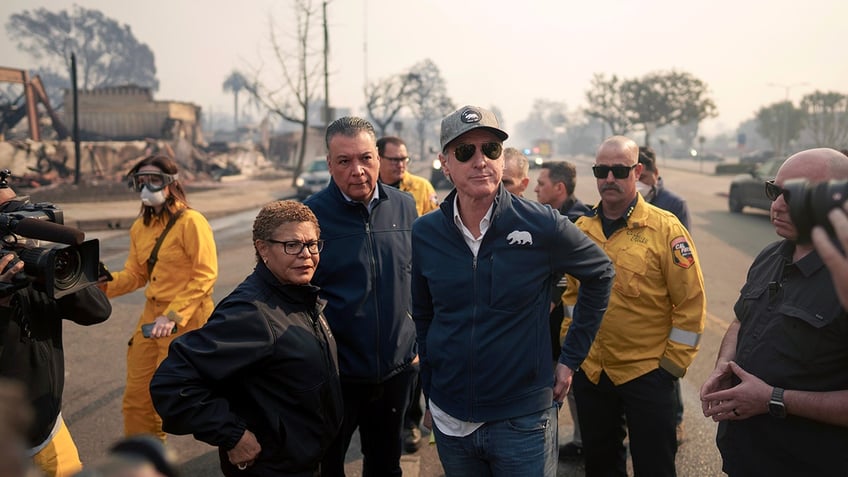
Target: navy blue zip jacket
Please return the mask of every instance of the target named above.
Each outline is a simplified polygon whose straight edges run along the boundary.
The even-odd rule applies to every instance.
[[[607,255],[568,219],[549,207],[510,195],[502,185],[495,199],[490,226],[483,239],[476,260],[453,219],[455,191],[450,194],[437,211],[421,217],[413,226],[413,315],[417,329],[423,393],[445,412],[463,421],[482,422],[506,419],[540,411],[552,405],[553,370],[548,320],[552,285],[557,276],[566,272],[581,281],[581,288],[573,319],[578,329],[570,328],[559,361],[574,370],[578,369],[588,352],[607,306],[614,270]]]
[[[380,383],[399,373],[409,365],[415,356],[415,329],[410,314],[411,226],[418,214],[412,196],[395,188],[378,183],[379,199],[370,212],[362,203],[348,201],[332,179],[328,186],[304,202],[315,214],[321,227],[321,237],[325,242],[320,261],[312,280],[313,284],[321,288],[321,296],[328,301],[324,313],[337,341],[340,378],[344,382]]]

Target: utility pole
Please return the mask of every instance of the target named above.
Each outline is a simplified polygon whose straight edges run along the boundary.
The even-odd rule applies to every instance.
[[[324,114],[325,130],[329,125],[331,120],[330,113],[328,70],[329,44],[329,40],[327,14],[327,5],[328,1],[324,0],[322,4],[323,18],[324,48],[323,56],[324,68]]]
[[[80,181],[81,155],[81,149],[79,127],[79,112],[78,97],[77,68],[75,53],[71,53],[71,80],[73,111],[73,136],[75,156],[75,169],[74,184],[78,185]]]

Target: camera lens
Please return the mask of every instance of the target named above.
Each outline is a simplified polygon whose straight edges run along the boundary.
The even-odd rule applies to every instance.
[[[789,207],[791,219],[797,230],[799,243],[809,243],[811,239],[811,230],[816,225],[823,225],[829,234],[834,232],[827,217],[827,213],[832,209],[841,206],[848,198],[848,180],[834,180],[815,184],[811,184],[805,179],[793,179],[785,182],[783,186],[786,192],[784,193]]]
[[[54,287],[59,290],[64,290],[74,286],[78,281],[81,274],[81,262],[79,253],[76,249],[68,248],[57,251],[54,262]]]

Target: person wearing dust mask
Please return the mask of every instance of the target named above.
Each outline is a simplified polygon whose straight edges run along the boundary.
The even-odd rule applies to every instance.
[[[130,249],[123,270],[114,273],[111,281],[100,282],[109,299],[146,287],[144,310],[134,329],[127,353],[127,381],[122,404],[125,435],[149,434],[165,440],[161,419],[155,411],[149,392],[149,384],[156,369],[166,357],[170,343],[176,337],[203,326],[213,311],[213,287],[218,275],[217,252],[211,227],[203,215],[188,206],[185,192],[179,178],[177,163],[167,156],[153,155],[144,158],[131,168],[127,176],[129,187],[139,194],[141,203],[140,214],[130,228]]]

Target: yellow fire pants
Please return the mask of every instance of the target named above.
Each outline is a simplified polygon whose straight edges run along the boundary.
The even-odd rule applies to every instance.
[[[60,414],[58,425],[58,429],[50,441],[37,453],[33,457],[33,461],[47,477],[69,477],[79,472],[82,468],[82,464],[80,460],[76,446]]]

